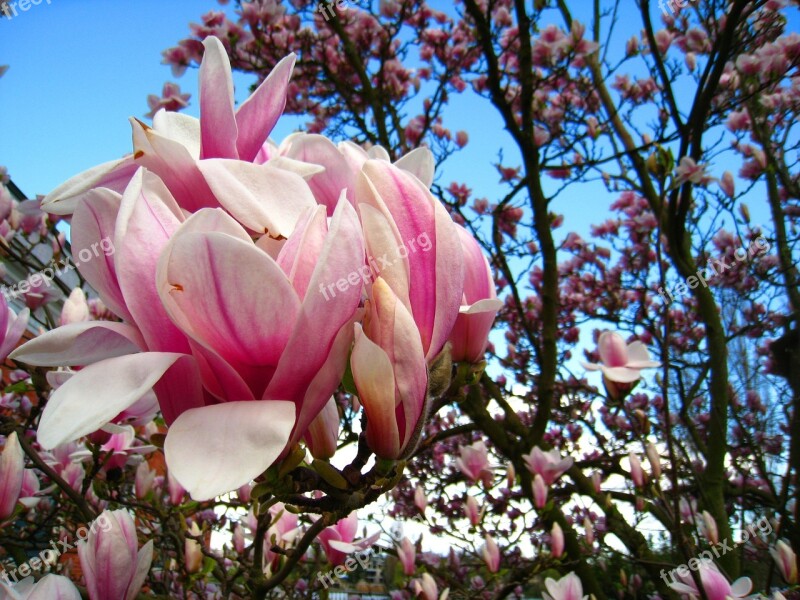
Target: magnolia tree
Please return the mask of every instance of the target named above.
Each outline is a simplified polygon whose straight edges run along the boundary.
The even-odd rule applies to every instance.
[[[132,119],[132,154],[82,173],[40,199],[12,198],[12,183],[0,195],[7,289],[1,355],[8,356],[0,426],[6,442],[0,457],[0,541],[8,559],[0,585],[10,597],[111,599],[145,597],[326,597],[337,580],[355,580],[379,551],[385,590],[395,598],[639,598],[743,598],[757,592],[784,599],[797,595],[800,540],[800,276],[798,272],[800,35],[788,32],[786,0],[628,2],[467,0],[440,10],[416,0],[351,3],[246,1],[206,15],[164,58],[176,75],[199,66],[199,120],[177,112],[191,101],[174,82],[149,99],[152,124]],[[498,186],[474,193],[474,182],[444,179],[470,137],[448,129],[448,103],[458,93],[500,116]],[[588,203],[599,219],[588,236],[558,231]],[[230,68],[258,76],[252,95],[236,107]],[[305,118],[304,130],[279,141],[268,137],[283,113]],[[413,519],[425,527],[421,538],[378,529]],[[66,244],[59,221],[69,222],[72,245]]]

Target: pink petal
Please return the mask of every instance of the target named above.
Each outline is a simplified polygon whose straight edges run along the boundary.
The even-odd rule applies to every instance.
[[[135,328],[123,323],[104,321],[93,321],[89,322],[78,322],[62,326],[47,332],[31,340],[13,352],[10,358],[34,366],[83,366],[109,358],[136,353],[145,349],[143,338]]]
[[[77,207],[72,220],[72,248],[73,256],[81,257],[81,251],[92,258],[80,264],[79,271],[91,286],[98,292],[103,303],[113,312],[125,320],[132,320],[118,283],[113,253],[107,255],[101,246],[102,240],[109,240],[113,249],[115,224],[121,201],[121,196],[115,192],[105,189],[96,189],[87,193],[84,199]]]
[[[309,185],[317,202],[327,207],[328,214],[332,215],[342,191],[346,189],[348,198],[351,202],[354,197],[355,171],[350,168],[348,163],[333,143],[323,136],[314,134],[295,134],[284,143],[289,145],[284,156],[324,167],[324,172],[313,176],[309,181]]]
[[[253,162],[284,110],[289,82],[295,62],[296,56],[292,53],[281,60],[272,70],[268,76],[255,91],[239,108],[235,115],[235,120],[238,130],[237,146],[239,158],[244,161]]]
[[[267,165],[258,165],[232,160],[208,160],[198,163],[198,167],[221,205],[246,227],[259,233],[267,233],[274,238],[289,238],[301,214],[316,204],[308,184],[297,174]]]
[[[360,324],[355,324],[355,344],[351,355],[350,362],[360,401],[366,413],[369,425],[368,442],[371,449],[379,456],[398,456],[401,449],[400,434],[396,415],[395,378],[390,358],[381,347],[369,339],[362,329]]]
[[[334,213],[324,247],[314,271],[291,337],[282,355],[275,374],[265,394],[264,398],[287,399],[303,403],[296,434],[302,436],[310,423],[323,407],[335,388],[317,390],[314,399],[306,398],[308,385],[326,362],[342,327],[353,318],[361,298],[361,283],[336,288],[333,297],[321,293],[326,286],[344,281],[362,265],[364,260],[364,248],[358,220],[351,204],[341,201]]]
[[[200,69],[201,156],[201,158],[238,158],[237,142],[238,132],[237,123],[234,111],[234,93],[230,62],[224,47],[217,37],[209,36],[203,42],[205,49]]]
[[[53,393],[43,412],[38,429],[38,441],[43,448],[50,449],[96,431],[143,396],[184,355],[168,353],[141,353],[107,359],[88,366],[75,374]]]
[[[464,272],[462,250],[457,231],[446,210],[416,178],[384,161],[371,159],[365,163],[357,185],[357,200],[374,206],[393,219],[408,253],[410,276],[409,296],[414,319],[419,327],[427,359],[430,360],[438,354],[445,343],[455,322],[462,297]],[[427,251],[423,248],[425,238],[429,244]]]
[[[198,168],[196,160],[188,149],[181,143],[165,136],[135,119],[131,119],[134,147],[137,164],[146,168],[160,177],[183,209],[194,212],[206,207],[217,207],[218,203]]]
[[[295,407],[291,402],[277,401],[252,401],[248,402],[232,402],[185,411],[169,428],[165,444],[166,462],[173,475],[195,500],[208,500],[246,484],[266,470],[280,455],[289,439],[295,420]]]
[[[85,199],[88,192],[95,188],[106,188],[121,194],[137,168],[131,155],[125,157],[95,166],[69,179],[44,197],[41,204],[41,209],[46,212],[59,215],[68,215],[74,213],[78,205]]]
[[[419,147],[406,154],[395,162],[395,166],[413,175],[419,179],[426,188],[430,188],[434,180],[435,161],[432,152],[427,147]]]
[[[623,339],[619,334],[607,331],[600,335],[598,342],[598,353],[603,364],[607,367],[621,367],[626,365],[628,361],[628,355],[627,348]]]
[[[141,331],[150,351],[189,353],[189,347],[185,335],[173,324],[161,303],[156,286],[156,268],[162,251],[183,220],[183,216],[174,199],[161,180],[151,173],[140,168],[124,193],[116,225],[117,267],[117,277],[133,319]]]
[[[298,222],[294,233],[282,247],[277,257],[276,261],[292,283],[293,287],[300,298],[304,298],[307,292],[310,281],[325,244],[328,229],[325,207],[317,206],[312,209],[308,209]]]
[[[175,323],[188,335],[200,343],[214,349],[224,359],[230,363],[255,366],[276,365],[290,336],[300,305],[298,298],[282,271],[274,261],[250,242],[245,242],[223,233],[181,232],[174,237],[169,251],[164,254],[158,276],[161,299]]]

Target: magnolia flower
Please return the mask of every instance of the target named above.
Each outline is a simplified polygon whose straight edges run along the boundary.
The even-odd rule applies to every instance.
[[[489,463],[488,451],[483,441],[480,440],[468,446],[461,446],[459,450],[460,456],[456,457],[456,465],[463,474],[474,483],[480,481],[487,487],[491,485],[493,476]]]
[[[710,513],[704,510],[702,513],[702,530],[708,540],[712,546],[719,543],[718,527],[714,518]]]
[[[444,207],[418,178],[384,160],[366,160],[357,178],[355,198],[362,224],[368,257],[389,257],[391,265],[378,265],[380,277],[394,293],[398,300],[412,316],[417,328],[425,359],[430,364],[443,349],[457,318],[464,287],[464,261],[458,230]]]
[[[606,331],[600,335],[598,342],[598,353],[602,364],[580,363],[589,371],[600,370],[603,374],[603,379],[610,396],[615,399],[623,398],[633,387],[634,383],[641,378],[641,369],[659,367],[659,362],[651,361],[646,348],[642,342],[635,341],[627,345],[619,334]]]
[[[97,521],[103,520],[111,526],[96,529],[92,528],[85,542],[78,545],[78,553],[90,600],[105,600],[112,598],[123,600],[133,600],[138,594],[148,573],[152,559],[153,549],[153,540],[148,541],[142,548],[138,550],[137,533],[133,518],[126,510],[103,511]]]
[[[424,514],[428,504],[428,501],[424,489],[419,485],[415,487],[414,499],[414,503],[420,512],[420,513]]]
[[[630,472],[631,478],[638,489],[645,485],[645,476],[640,459],[633,451],[629,451]]]
[[[481,553],[489,571],[492,573],[496,573],[499,569],[500,561],[500,552],[498,547],[492,536],[487,533],[485,536],[485,543],[482,549]]]
[[[47,574],[35,584],[32,576],[22,580],[13,586],[7,583],[7,578],[0,578],[0,588],[4,593],[3,598],[7,600],[81,600],[81,594],[70,579],[64,576],[52,574]]]
[[[355,192],[358,175],[368,160],[379,160],[390,164],[390,157],[387,151],[380,146],[372,146],[369,150],[365,150],[353,142],[345,141],[337,145],[322,135],[299,132],[290,135],[282,141],[279,146],[265,153],[265,157],[280,162],[280,158],[295,160],[307,165],[318,167],[309,175],[308,182],[318,203],[327,207],[330,215],[343,192],[349,200],[355,204],[356,200]],[[427,189],[433,184],[435,162],[433,155],[429,149],[422,147],[413,150],[395,162],[394,166],[416,177]]]
[[[6,439],[5,445],[0,456],[0,522],[12,516],[22,490],[24,475],[24,454],[18,440],[16,432],[12,432]]]
[[[776,544],[774,548],[770,548],[770,553],[775,561],[782,576],[785,582],[789,584],[794,584],[798,583],[798,573],[797,558],[792,548],[781,539]]]
[[[700,577],[706,597],[710,600],[735,600],[747,598],[752,588],[751,580],[746,577],[739,578],[732,584],[722,575],[714,564],[708,560],[702,560],[696,570]],[[680,571],[673,571],[676,581],[669,583],[669,587],[674,591],[696,597],[701,596],[694,579],[693,574],[684,569],[686,576],[682,575]]]
[[[536,445],[528,455],[522,455],[528,469],[532,474],[541,476],[543,481],[546,486],[550,486],[566,471],[572,466],[574,461],[572,457],[562,458],[558,450],[554,449],[544,452]]]
[[[461,241],[465,264],[465,272],[464,289],[459,314],[450,336],[452,360],[456,362],[468,362],[475,363],[483,360],[490,332],[497,312],[504,305],[497,297],[490,267],[477,242],[463,227],[458,226],[457,230]]]
[[[468,495],[464,504],[464,513],[472,526],[477,526],[480,522],[482,518],[484,510],[479,507],[477,501],[473,495]]]
[[[397,556],[403,566],[404,574],[408,576],[413,575],[416,569],[415,563],[416,557],[416,549],[413,543],[405,536],[400,543],[396,546]]]
[[[544,600],[584,600],[589,597],[583,595],[582,583],[576,574],[571,572],[557,581],[551,578],[546,578],[545,583],[546,592],[542,594]]]
[[[358,527],[358,516],[353,512],[347,517],[328,527],[319,534],[318,538],[324,549],[330,563],[334,566],[338,566],[344,563],[348,555],[365,549],[373,545],[380,536],[380,532],[366,538],[355,540]]]
[[[550,535],[551,543],[551,553],[554,558],[559,558],[563,555],[565,543],[563,531],[557,522],[553,524]]]
[[[676,169],[676,184],[681,184],[686,182],[690,182],[696,185],[705,186],[714,179],[706,173],[707,165],[698,165],[691,157],[685,156],[680,159],[679,165]]]
[[[27,328],[30,311],[28,308],[23,308],[17,315],[8,305],[4,295],[0,295],[0,335],[0,361],[4,361],[9,354],[16,346]]]
[[[60,321],[60,325],[66,325],[70,323],[81,322],[90,320],[89,306],[85,294],[81,288],[74,288],[64,303],[61,314]]]
[[[448,590],[446,590],[439,595],[438,587],[434,578],[428,573],[423,573],[422,578],[412,580],[411,585],[415,592],[415,594],[423,600],[445,600],[448,595]]]
[[[548,493],[548,487],[542,476],[537,473],[534,477],[532,484],[532,492],[534,500],[534,506],[540,510],[546,506]]]
[[[307,211],[301,203],[293,208],[274,207],[273,218],[288,240],[271,256],[266,242],[256,244],[242,226],[221,210],[204,209],[186,219],[161,181],[140,170],[120,200],[108,190],[91,195],[79,205],[73,219],[73,246],[83,248],[115,231],[115,255],[83,264],[80,268],[106,304],[127,321],[122,323],[100,321],[69,324],[40,336],[15,352],[15,358],[33,365],[87,365],[55,391],[42,416],[37,437],[46,449],[94,431],[153,389],[169,427],[165,447],[168,466],[175,478],[199,501],[237,488],[255,478],[302,436],[330,398],[343,374],[362,288],[353,286],[326,300],[316,288],[346,276],[363,264],[363,242],[355,212],[349,203],[341,202],[329,225],[322,207],[315,208],[306,187]],[[277,184],[296,175],[268,173],[262,182],[246,181],[255,186]],[[297,191],[301,200],[304,182],[297,176]]]
[[[161,97],[154,94],[149,94],[147,100],[150,111],[147,115],[150,119],[161,109],[168,111],[179,111],[187,107],[191,96],[190,94],[182,94],[178,83],[166,82],[163,87]]]

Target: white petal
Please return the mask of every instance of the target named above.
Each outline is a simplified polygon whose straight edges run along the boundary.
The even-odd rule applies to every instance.
[[[179,416],[169,428],[164,447],[168,468],[177,481],[197,500],[207,500],[240,487],[257,477],[275,461],[284,449],[290,437],[295,421],[295,404],[284,401],[237,401],[187,410]]]
[[[53,393],[43,412],[37,435],[40,445],[47,450],[98,430],[125,409],[132,405],[151,389],[167,370],[183,357],[190,358],[186,355],[174,353],[141,353],[108,359],[92,364],[78,372]]]
[[[11,353],[10,358],[34,366],[84,366],[104,359],[136,353],[144,347],[144,343],[136,329],[123,323],[103,321],[73,323],[59,327],[31,340]]]

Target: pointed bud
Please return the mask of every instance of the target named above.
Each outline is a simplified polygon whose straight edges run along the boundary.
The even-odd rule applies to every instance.
[[[482,550],[482,555],[488,569],[492,573],[497,573],[500,565],[500,553],[497,545],[492,536],[487,533],[485,536],[485,544]]]
[[[537,474],[536,473],[532,486],[534,501],[534,506],[540,510],[544,508],[547,502],[548,488],[544,480],[541,475]]]
[[[661,468],[660,457],[658,452],[654,444],[649,441],[646,446],[646,452],[653,476],[654,479],[659,479],[661,475]]]
[[[639,458],[632,450],[629,454],[630,467],[631,471],[630,474],[635,486],[639,488],[643,487],[645,483],[645,475]]]
[[[554,523],[551,532],[551,553],[554,558],[559,558],[563,555],[565,543],[563,531],[558,523]]]
[[[774,548],[770,549],[770,553],[775,561],[782,576],[785,582],[789,584],[798,584],[798,567],[796,554],[783,540],[779,540]]]
[[[704,526],[704,531],[707,538],[712,545],[715,545],[719,543],[718,530],[716,522],[711,514],[704,510],[702,513],[702,517]]]
[[[7,519],[13,513],[21,492],[24,476],[24,456],[15,431],[7,437],[5,446],[0,457],[0,521]]]

